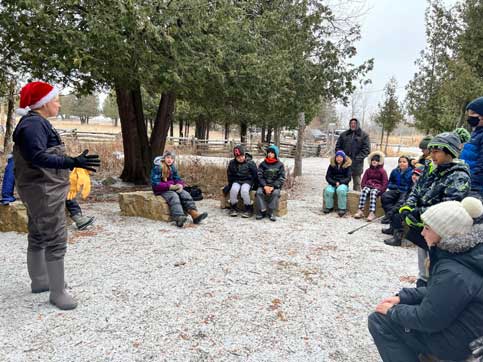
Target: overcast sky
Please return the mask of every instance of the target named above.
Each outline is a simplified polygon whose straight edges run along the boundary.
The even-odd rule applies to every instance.
[[[364,1],[363,15],[358,19],[361,26],[361,39],[356,45],[358,53],[354,60],[356,65],[367,59],[374,58],[374,69],[368,76],[373,82],[365,88],[369,112],[374,112],[383,96],[383,91],[381,91],[392,76],[396,78],[399,87],[398,91],[399,101],[403,100],[406,92],[404,88],[412,78],[417,69],[414,63],[426,45],[424,16],[427,5],[427,0],[368,0]],[[343,120],[350,116],[350,110],[339,107]],[[446,5],[454,5],[457,0],[445,0]],[[359,1],[353,6],[361,6]]]

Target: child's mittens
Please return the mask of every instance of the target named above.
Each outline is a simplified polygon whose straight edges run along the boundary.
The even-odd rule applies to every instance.
[[[175,185],[170,185],[169,188],[170,191],[177,191],[180,187],[181,186],[177,184]]]

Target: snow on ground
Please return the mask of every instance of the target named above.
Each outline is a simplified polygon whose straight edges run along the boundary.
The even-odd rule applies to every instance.
[[[410,284],[404,281],[417,274],[416,249],[384,246],[380,224],[373,224],[351,235],[346,233],[366,221],[321,214],[322,185],[327,161],[315,158],[304,160],[304,176],[300,179],[289,203],[289,213],[275,223],[265,220],[230,218],[215,199],[199,202],[200,209],[211,214],[203,224],[179,229],[170,224],[146,219],[120,216],[117,203],[84,204],[84,213],[97,216],[96,226],[83,232],[69,228],[69,245],[66,260],[66,273],[71,292],[80,304],[75,311],[61,311],[48,304],[48,293],[30,294],[26,263],[26,234],[2,233],[0,240],[0,361],[334,361],[379,361],[378,353],[367,330],[367,317],[381,299]]]

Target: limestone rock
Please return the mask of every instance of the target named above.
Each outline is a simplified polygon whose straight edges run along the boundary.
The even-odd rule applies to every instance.
[[[3,232],[15,231],[17,232],[28,233],[27,226],[28,221],[26,208],[24,204],[20,201],[16,201],[7,205],[0,205],[0,231]]]
[[[279,201],[279,206],[275,213],[276,216],[279,217],[287,215],[288,212],[288,208],[287,204],[288,200],[288,195],[286,191],[282,189]],[[222,209],[230,207],[229,194],[224,194],[221,190],[220,206]],[[250,198],[254,207],[254,212],[258,211],[257,210],[257,206],[255,201],[256,191],[252,190],[250,193]],[[241,211],[243,207],[243,202],[239,194],[238,197],[238,204],[237,206]]]
[[[122,215],[129,216],[136,216],[169,222],[171,219],[169,207],[163,197],[154,195],[152,191],[138,191],[134,192],[119,193],[119,203]]]

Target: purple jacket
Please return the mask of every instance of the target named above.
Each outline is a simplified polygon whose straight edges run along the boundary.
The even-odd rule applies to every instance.
[[[365,172],[363,176],[361,184],[362,188],[367,187],[379,189],[379,193],[383,193],[386,189],[388,184],[388,179],[386,171],[384,169],[383,165],[379,165],[376,167],[369,167]]]
[[[152,187],[154,194],[158,195],[164,192],[169,191],[170,186],[173,185],[179,184],[185,187],[186,185],[184,181],[180,177],[175,166],[173,165],[170,166],[170,172],[167,181],[162,181],[161,173],[161,166],[155,165],[151,171],[151,181]]]

